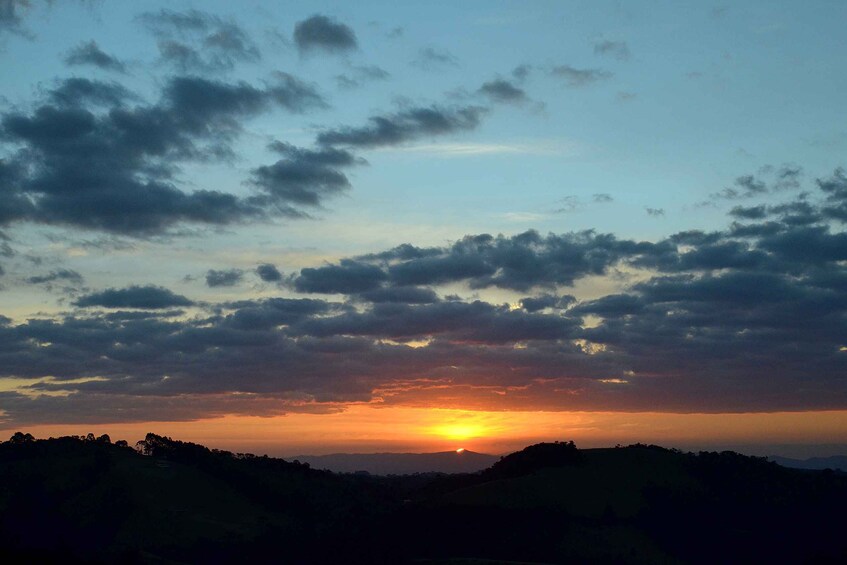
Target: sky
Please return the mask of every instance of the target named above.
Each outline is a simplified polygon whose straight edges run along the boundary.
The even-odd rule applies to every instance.
[[[143,2],[0,0],[0,433],[27,430],[40,437],[101,431],[135,440],[149,431],[235,450],[276,454],[453,449],[505,452],[539,440],[575,440],[580,447],[647,441],[677,447],[746,445],[753,451],[777,446],[847,446],[847,105],[847,40],[842,31],[847,5],[840,2],[359,2]]]

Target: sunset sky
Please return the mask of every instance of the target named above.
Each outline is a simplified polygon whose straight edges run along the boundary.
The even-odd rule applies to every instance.
[[[0,0],[0,435],[25,430],[39,437],[97,432],[135,441],[149,431],[231,450],[276,454],[471,449],[499,454],[539,440],[575,440],[580,447],[642,441],[680,447],[735,447],[764,452],[776,446],[847,446],[847,170],[847,35],[847,3],[839,2],[337,2],[145,2]]]

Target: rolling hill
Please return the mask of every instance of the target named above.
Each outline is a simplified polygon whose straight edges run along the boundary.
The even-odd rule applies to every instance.
[[[766,460],[730,452],[693,454],[646,445],[580,451],[572,442],[537,444],[494,461],[489,467],[473,473],[376,476],[360,474],[337,474],[312,468],[309,464],[215,450],[149,433],[137,450],[93,436],[38,440],[17,433],[13,440],[0,444],[0,557],[5,562],[272,563],[655,563],[844,562],[847,555],[845,508],[847,504],[847,477],[841,473],[791,470]]]

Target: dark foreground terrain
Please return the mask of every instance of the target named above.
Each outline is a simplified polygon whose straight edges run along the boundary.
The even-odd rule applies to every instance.
[[[847,562],[847,475],[830,471],[801,471],[729,452],[692,454],[645,445],[580,451],[571,443],[538,444],[508,456],[479,473],[448,475],[426,474],[383,477],[331,474],[297,462],[218,451],[150,434],[137,448],[93,436],[38,440],[20,433],[0,446],[0,562],[79,562],[204,563],[226,562],[323,563],[654,563]]]

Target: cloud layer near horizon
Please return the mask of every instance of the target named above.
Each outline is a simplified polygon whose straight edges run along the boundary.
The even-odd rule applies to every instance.
[[[683,231],[658,242],[640,242],[592,232],[541,235],[531,231],[512,236],[472,235],[445,247],[417,247],[409,243],[283,277],[272,265],[257,265],[258,277],[316,297],[255,299],[206,305],[187,313],[193,302],[164,288],[137,286],[89,294],[76,300],[77,309],[58,319],[33,319],[17,325],[6,319],[0,328],[3,377],[39,380],[18,392],[0,393],[7,420],[19,424],[65,421],[91,422],[150,418],[132,406],[145,406],[156,398],[175,409],[167,418],[191,418],[222,413],[268,414],[296,410],[333,410],[347,402],[378,401],[387,404],[430,405],[494,409],[720,411],[843,409],[847,406],[842,380],[847,370],[847,274],[847,234],[832,231],[829,222],[847,194],[847,180],[841,170],[817,182],[819,200],[809,201],[802,221],[793,216],[793,206],[767,208],[762,218],[714,232]],[[608,275],[611,271],[641,273],[619,293],[580,301],[562,291],[587,277]],[[526,295],[514,305],[444,294],[458,284],[470,289],[506,288]],[[223,285],[245,274],[237,271],[209,274]],[[109,403],[114,412],[90,411],[91,402]],[[179,412],[190,398],[192,410]]]

